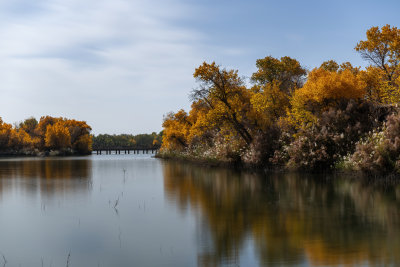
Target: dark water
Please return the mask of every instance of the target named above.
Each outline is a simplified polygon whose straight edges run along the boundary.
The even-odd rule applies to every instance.
[[[232,170],[207,168],[153,159],[146,155],[102,155],[81,158],[29,159],[0,159],[0,266],[225,266],[382,266],[400,266],[400,186],[369,183],[340,178],[307,177],[290,174],[260,175],[236,172]]]

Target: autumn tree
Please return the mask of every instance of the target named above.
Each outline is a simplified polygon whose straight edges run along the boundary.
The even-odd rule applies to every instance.
[[[250,104],[249,100],[250,96],[246,88],[242,79],[238,76],[238,72],[235,70],[230,70],[222,69],[214,62],[210,64],[205,62],[195,70],[194,76],[200,84],[199,88],[194,90],[191,96],[194,101],[201,100],[210,107],[207,117],[208,122],[220,128],[223,127],[230,128],[230,132],[239,136],[246,144],[250,144],[253,139],[247,124],[245,115],[249,108]]]
[[[339,69],[339,65],[336,61],[332,60],[328,60],[328,61],[323,62],[320,67],[320,68],[325,70],[328,71],[337,72]]]
[[[46,142],[45,140],[47,128],[48,125],[52,125],[54,124],[62,118],[57,118],[49,116],[42,116],[40,119],[38,124],[34,131],[34,134],[40,137],[40,142],[38,143],[38,147],[41,151],[42,150],[46,148]]]
[[[392,104],[400,102],[400,47],[400,30],[389,25],[386,25],[380,28],[378,27],[373,27],[368,30],[366,34],[367,40],[361,41],[356,45],[355,50],[359,52],[364,59],[372,64],[360,73],[361,78],[366,82],[367,98],[373,101],[384,104]]]
[[[353,74],[353,72],[347,69],[340,72],[335,72],[327,70],[323,68],[316,68],[309,73],[308,80],[302,88],[296,90],[291,100],[292,107],[289,116],[292,120],[292,123],[298,126],[308,122],[314,122],[317,118],[316,116],[328,108],[333,106],[343,99],[361,99],[365,94],[365,88],[366,84],[362,81],[358,75]]]
[[[367,40],[361,41],[356,45],[355,50],[359,52],[361,56],[373,65],[383,71],[385,78],[392,86],[399,75],[400,51],[400,30],[395,27],[391,27],[390,25],[386,25],[380,28],[375,26],[366,31]]]
[[[8,148],[8,147],[10,136],[12,129],[12,125],[10,124],[4,123],[1,117],[0,118],[0,149],[4,149]]]
[[[327,60],[329,61],[324,61],[320,66],[319,68],[327,71],[336,72],[342,72],[346,70],[348,70],[354,74],[356,75],[357,74],[360,72],[360,67],[355,67],[349,62],[344,62],[340,64],[333,60]]]
[[[63,121],[59,121],[52,125],[48,123],[45,136],[45,143],[46,147],[54,149],[63,149],[67,148],[71,146],[71,137],[70,132],[69,132],[67,127],[61,122]]]
[[[272,124],[277,121],[286,114],[286,110],[289,105],[289,95],[280,89],[280,83],[276,81],[262,86],[263,89],[253,93],[250,100],[252,106],[252,110],[249,114],[256,122],[257,127],[259,127],[264,130]]]
[[[187,138],[191,124],[188,120],[188,114],[182,109],[176,113],[171,112],[166,115],[164,119],[163,126],[164,130],[163,139],[162,138],[164,148],[171,149],[180,150],[186,148],[188,145]]]
[[[90,154],[92,150],[92,145],[93,141],[92,140],[92,136],[89,134],[85,134],[81,135],[77,138],[76,139],[72,145],[73,149],[80,154]]]
[[[6,153],[19,154],[33,154],[39,151],[43,152],[50,149],[55,150],[64,150],[67,148],[71,149],[71,153],[86,154],[92,152],[92,137],[90,134],[91,128],[86,122],[82,121],[72,120],[60,117],[42,116],[39,122],[34,118],[32,117],[25,120],[14,127],[10,124],[5,123],[0,119],[0,149],[4,149]]]
[[[289,106],[289,99],[294,90],[302,86],[304,81],[304,78],[307,73],[306,69],[302,67],[298,61],[289,57],[283,57],[279,60],[270,56],[256,60],[257,71],[253,73],[251,79],[254,84],[251,97],[252,112],[248,115],[255,120],[257,127],[266,130],[281,117],[286,113],[286,110]]]
[[[278,83],[281,90],[287,94],[291,94],[295,88],[298,88],[302,86],[305,77],[307,73],[306,69],[302,67],[298,61],[287,56],[283,57],[282,56],[280,60],[269,56],[262,59],[259,59],[255,62],[258,69],[251,77],[252,81],[258,85],[261,86],[274,83]]]
[[[366,93],[366,99],[375,102],[382,104],[391,104],[400,102],[399,77],[394,85],[390,85],[390,83],[386,80],[386,76],[383,70],[375,66],[369,65],[365,70],[361,70],[359,74],[360,78],[364,81],[366,85],[365,89]]]
[[[31,117],[24,120],[24,121],[19,124],[19,128],[23,129],[25,132],[32,136],[36,135],[34,134],[35,130],[38,125],[38,121],[33,117]]]
[[[202,99],[197,99],[199,100],[193,102],[191,106],[191,110],[189,112],[188,121],[190,122],[191,126],[189,130],[188,140],[191,144],[198,145],[198,144],[205,145],[211,145],[213,136],[213,131],[219,130],[219,126],[211,123],[208,112],[211,110],[211,106],[206,102]]]
[[[18,150],[26,148],[32,148],[35,144],[36,141],[37,143],[37,138],[32,138],[24,129],[18,128],[20,129],[12,129],[10,132],[9,143],[9,147],[15,150]]]
[[[44,136],[46,132],[47,128],[48,125],[52,125],[56,123],[58,121],[62,119],[63,118],[57,118],[49,116],[42,116],[39,121],[38,126],[37,124],[36,130],[37,134]]]
[[[330,166],[352,149],[355,142],[374,127],[378,127],[395,105],[381,105],[400,103],[400,32],[397,28],[387,25],[381,28],[375,26],[367,31],[367,40],[359,42],[355,48],[371,65],[364,70],[347,62],[340,64],[333,60],[327,60],[318,67],[309,72],[295,59],[288,57],[275,58],[271,56],[256,60],[257,71],[251,75],[252,88],[248,89],[236,70],[223,69],[214,62],[210,64],[205,62],[195,70],[194,76],[199,83],[199,87],[192,92],[191,97],[193,101],[191,109],[188,113],[183,110],[166,115],[163,125],[164,129],[163,147],[184,151],[189,155],[202,155],[207,158],[228,159],[239,160],[246,164],[288,163],[291,157],[296,162],[303,162],[306,167],[313,160],[326,163],[316,165]],[[310,151],[310,157],[304,161],[304,151]],[[360,127],[366,121],[370,127]],[[335,147],[340,141],[342,150]]]
[[[338,72],[342,72],[343,71],[348,70],[355,75],[358,75],[360,72],[360,67],[355,67],[349,62],[344,62],[340,64]]]
[[[92,149],[92,139],[90,136],[91,127],[84,121],[70,120],[64,120],[63,124],[66,128],[67,127],[70,134],[71,140],[70,140],[72,148],[80,153],[85,154],[89,153]]]

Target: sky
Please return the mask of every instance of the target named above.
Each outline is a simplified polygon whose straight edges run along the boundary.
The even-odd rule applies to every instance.
[[[324,61],[333,59],[340,63],[348,60],[355,66],[367,66],[354,49],[358,41],[365,39],[365,31],[373,26],[389,25],[400,27],[400,1],[350,1],[296,1],[282,0],[278,1],[196,0],[0,0],[0,118],[9,123],[18,122],[32,116],[38,118],[47,115],[85,120],[92,128],[94,134],[148,133],[161,131],[163,116],[170,111],[190,108],[189,94],[197,85],[193,75],[194,69],[204,62],[215,62],[225,68],[239,70],[239,74],[247,80],[256,69],[255,60],[269,56],[277,57],[288,56],[296,59],[309,70],[320,65]]]

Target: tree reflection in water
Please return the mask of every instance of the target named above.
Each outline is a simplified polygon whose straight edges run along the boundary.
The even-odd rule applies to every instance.
[[[199,265],[214,266],[239,262],[240,253],[248,239],[252,241],[261,265],[296,265],[304,263],[316,266],[325,265],[360,264],[373,265],[400,264],[400,240],[396,237],[400,236],[400,187],[395,185],[387,186],[373,186],[362,181],[340,177],[329,177],[294,174],[272,174],[264,175],[239,172],[231,170],[199,167],[180,163],[169,162],[163,165],[165,191],[169,201],[176,202],[182,211],[193,209],[198,213],[200,237]]]
[[[22,158],[18,160],[14,159],[9,160],[5,159],[0,160],[0,195],[5,192],[15,189],[31,194],[40,194],[44,196],[49,197],[66,193],[75,193],[81,191],[86,191],[90,189],[91,179],[91,161],[84,158],[49,158],[45,159],[27,158]]]

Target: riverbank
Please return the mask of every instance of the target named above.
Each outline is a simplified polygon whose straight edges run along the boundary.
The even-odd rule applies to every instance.
[[[197,165],[211,167],[227,167],[242,168],[241,164],[239,162],[227,161],[222,161],[215,158],[208,158],[194,157],[194,156],[183,153],[175,152],[158,152],[154,157],[159,159],[175,161],[181,162],[185,162]]]
[[[10,150],[1,150],[0,153],[0,158],[3,157],[26,157],[24,156],[31,157],[44,157],[65,156],[81,156],[90,155],[91,151],[87,153],[80,153],[71,149],[53,150],[39,151],[41,150],[36,149],[30,150],[26,149],[18,150],[12,149],[8,149]]]
[[[400,173],[394,172],[389,173],[385,172],[380,173],[374,172],[370,172],[352,168],[348,166],[344,167],[343,165],[338,164],[336,168],[320,169],[298,169],[284,165],[269,165],[267,166],[246,164],[239,161],[224,161],[213,158],[207,158],[195,157],[186,153],[172,152],[160,152],[153,157],[168,161],[186,163],[192,164],[198,166],[214,168],[228,168],[246,172],[267,173],[299,173],[311,175],[316,175],[319,177],[328,175],[331,177],[337,177],[335,176],[345,177],[348,179],[361,179],[370,184],[392,185],[400,183]]]

